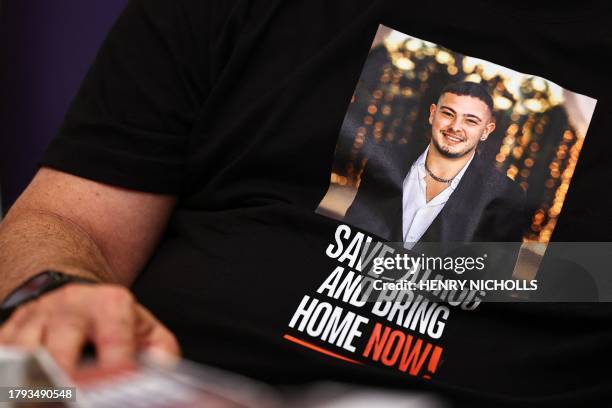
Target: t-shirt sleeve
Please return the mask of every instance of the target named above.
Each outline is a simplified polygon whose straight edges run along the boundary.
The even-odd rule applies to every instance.
[[[166,0],[135,0],[129,2],[107,36],[66,115],[61,129],[44,154],[40,164],[89,179],[126,188],[156,193],[180,194],[183,188],[185,152],[193,125],[209,92],[210,80],[207,56],[209,31],[206,1]]]

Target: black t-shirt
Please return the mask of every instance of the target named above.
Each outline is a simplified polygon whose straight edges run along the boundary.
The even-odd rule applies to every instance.
[[[325,254],[341,223],[314,212],[327,191],[338,133],[379,24],[513,69],[545,77],[569,89],[599,100],[588,135],[553,241],[606,241],[609,236],[611,197],[600,189],[611,174],[606,155],[612,148],[604,120],[611,109],[609,69],[603,62],[611,55],[610,7],[590,1],[575,5],[466,3],[341,1],[284,2],[275,0],[252,2],[138,0],[130,2],[108,36],[71,107],[58,137],[51,144],[41,164],[94,180],[136,190],[176,195],[181,198],[161,243],[134,286],[138,299],[176,333],[187,358],[243,373],[279,385],[326,379],[442,392],[460,402],[494,406],[540,406],[570,404],[587,406],[612,395],[609,351],[612,310],[605,304],[484,304],[475,312],[452,309],[443,338],[420,345],[434,355],[442,347],[445,354],[425,378],[347,353],[344,360],[319,351],[331,343],[299,340],[299,331],[288,326],[306,295],[311,301],[339,263]],[[374,319],[359,327],[373,329]],[[345,303],[346,310],[360,311]]]

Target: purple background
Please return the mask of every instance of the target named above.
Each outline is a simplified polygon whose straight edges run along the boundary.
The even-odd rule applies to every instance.
[[[7,209],[28,184],[37,169],[37,163],[50,140],[58,129],[66,110],[108,30],[125,4],[127,0],[0,0],[0,186],[2,194],[2,209]]]

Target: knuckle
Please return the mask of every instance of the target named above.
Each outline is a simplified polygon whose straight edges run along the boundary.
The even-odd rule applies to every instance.
[[[30,301],[30,302],[24,304],[18,307],[13,313],[10,319],[12,322],[17,323],[21,321],[27,316],[34,310],[36,306],[35,307],[34,301]]]
[[[49,293],[50,296],[46,298],[50,300],[57,297],[65,304],[71,304],[78,303],[82,296],[82,290],[83,288],[79,285],[71,284],[67,284],[57,290],[55,294],[53,292]],[[51,296],[52,294],[57,296]]]
[[[123,331],[115,331],[111,332],[106,331],[98,333],[95,339],[96,344],[100,346],[119,346],[133,343],[133,336],[130,335],[131,333]]]
[[[173,349],[175,351],[179,353],[180,353],[180,346],[179,342],[177,338],[174,334],[170,332],[169,335],[168,339],[169,343]]]
[[[72,331],[86,331],[88,324],[88,320],[86,315],[79,314],[75,313],[68,313],[66,314],[53,314],[48,317],[47,322],[47,326],[50,328],[55,329],[54,332],[61,333],[67,330]]]
[[[172,332],[162,324],[157,322],[156,326],[158,326],[157,329],[163,339],[169,342],[177,342],[176,338],[173,332]]]
[[[10,317],[0,328],[0,343],[12,342],[15,337],[20,335],[29,325],[31,325],[41,318],[37,314],[35,301],[31,301],[22,305],[15,310]]]
[[[121,286],[117,285],[107,285],[101,288],[100,294],[103,298],[104,302],[109,306],[112,306],[120,308],[129,307],[133,305],[135,301],[133,295],[125,288]]]

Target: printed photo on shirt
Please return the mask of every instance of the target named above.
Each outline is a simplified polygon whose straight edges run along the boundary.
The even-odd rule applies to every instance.
[[[391,29],[380,25],[341,126],[333,163],[329,188],[315,212],[359,228],[385,240],[410,244],[421,242],[520,242],[545,244],[549,242],[562,209],[596,103],[594,99],[568,90],[542,77],[516,71]]]

